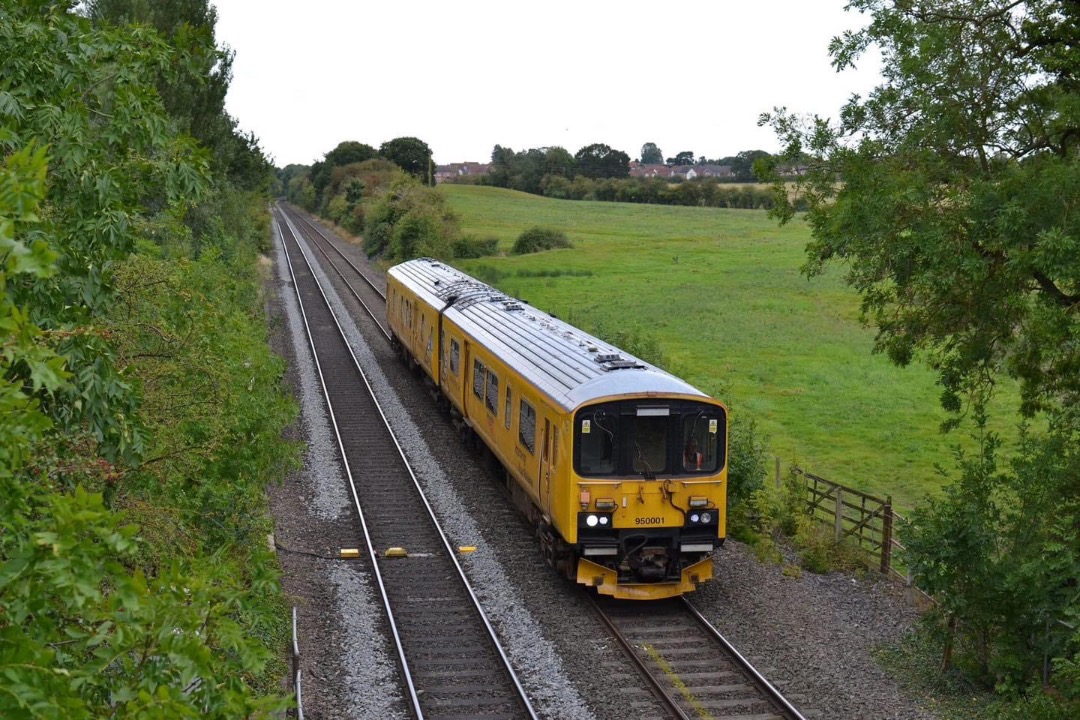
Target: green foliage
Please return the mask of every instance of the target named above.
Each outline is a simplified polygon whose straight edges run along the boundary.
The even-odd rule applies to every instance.
[[[574,156],[578,173],[590,178],[620,178],[629,176],[629,156],[624,152],[614,149],[604,144],[597,143],[581,148]]]
[[[730,438],[728,454],[728,498],[729,506],[734,507],[748,503],[756,492],[763,488],[769,469],[768,465],[769,455],[766,437],[762,437],[756,421],[752,418],[732,419],[730,426]]]
[[[663,154],[659,147],[654,143],[650,142],[646,142],[642,147],[640,153],[640,162],[643,164],[663,164]]]
[[[564,232],[554,229],[537,226],[526,230],[519,235],[513,246],[511,252],[518,255],[539,252],[554,249],[569,248],[574,247]]]
[[[1045,658],[1058,658],[1056,666],[1064,672],[1062,690],[1080,698],[1071,670],[1076,661],[1077,648],[1070,625],[1076,614],[1075,578],[1080,574],[1080,506],[1075,489],[1080,485],[1080,427],[1075,412],[1052,415],[1047,432],[1023,431],[1019,451],[1008,469],[1000,469],[997,457],[1000,441],[993,433],[983,432],[977,457],[956,454],[960,477],[947,489],[945,498],[913,513],[911,530],[906,538],[909,566],[918,585],[936,596],[944,641],[944,667],[956,661],[966,672],[1003,692],[1017,693],[1036,680],[1047,681],[1043,674]]]
[[[1074,411],[1080,394],[1080,226],[1075,207],[1080,196],[1080,99],[1076,29],[1080,13],[1074,4],[1053,0],[1019,3],[1004,0],[892,3],[881,0],[855,0],[850,7],[872,16],[869,26],[834,40],[830,49],[837,69],[848,67],[872,44],[883,52],[885,83],[865,98],[855,97],[842,109],[839,125],[818,117],[805,121],[783,109],[765,117],[787,146],[782,160],[808,168],[797,180],[797,194],[806,197],[812,236],[805,273],[816,276],[834,259],[846,264],[848,282],[861,293],[863,316],[879,328],[875,347],[900,366],[922,357],[938,372],[942,407],[953,415],[945,427],[958,423],[965,405],[971,409],[979,434],[976,455],[957,454],[959,477],[941,500],[916,513],[909,562],[919,583],[939,598],[946,668],[954,662],[980,681],[1013,696],[1037,681],[1048,682],[1044,661],[1053,657],[1066,669],[1078,652],[1065,625],[1076,601],[1075,583],[1080,569],[1076,443],[1080,424]],[[982,406],[1006,374],[1020,383],[1020,413],[1044,413],[1047,432],[1021,429],[1020,447],[1009,469],[999,466],[999,436],[986,430]],[[789,188],[778,180],[776,216],[786,223],[796,211]]]
[[[285,634],[274,560],[265,548],[265,482],[279,474],[296,452],[278,438],[292,412],[277,386],[282,366],[270,356],[260,317],[253,249],[266,241],[265,203],[236,176],[215,181],[210,155],[180,129],[196,130],[196,108],[186,122],[166,110],[171,98],[192,97],[193,77],[214,70],[212,30],[165,22],[175,33],[158,34],[149,28],[96,25],[72,12],[72,3],[0,2],[0,157],[0,504],[0,717],[91,718],[268,716],[284,707],[274,680],[282,668],[268,665]],[[130,4],[157,19],[207,9],[205,3]]]
[[[480,238],[473,236],[467,235],[459,238],[452,244],[452,253],[454,258],[477,258],[489,256],[497,254],[498,248],[498,239],[492,237]]]
[[[434,186],[434,170],[431,150],[426,143],[414,137],[399,137],[383,143],[379,149],[379,156],[396,164],[405,172],[425,184]]]
[[[452,257],[454,244],[460,233],[457,216],[449,207],[441,192],[424,186],[412,177],[399,175],[388,188],[376,190],[376,195],[370,199],[364,213],[365,233],[365,249],[370,257],[384,253],[392,260],[398,261],[424,256],[447,259]]]

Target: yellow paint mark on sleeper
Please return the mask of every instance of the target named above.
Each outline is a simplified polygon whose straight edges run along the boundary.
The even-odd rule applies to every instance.
[[[471,554],[477,550],[477,546],[459,546],[459,552],[465,554]]]
[[[408,557],[408,552],[405,548],[397,547],[390,547],[383,553],[384,557]]]
[[[342,558],[357,558],[361,555],[359,549],[355,548],[343,548],[339,550],[339,556]]]

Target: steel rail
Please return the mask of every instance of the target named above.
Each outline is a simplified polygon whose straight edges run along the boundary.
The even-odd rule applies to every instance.
[[[681,720],[691,720],[690,716],[685,713],[674,698],[670,695],[653,673],[649,669],[638,653],[634,649],[631,643],[602,609],[596,601],[595,597],[587,592],[582,592],[590,601],[594,610],[619,644],[627,657],[631,660],[639,674],[649,685],[650,690],[672,715]]]
[[[758,671],[691,603],[687,598],[682,596],[681,600],[684,606],[689,612],[710,635],[723,646],[725,650],[736,662],[753,680],[758,687],[766,692],[770,700],[780,707],[790,720],[806,720],[799,710],[786,699],[783,694]]]
[[[356,300],[376,324],[387,341],[392,341],[392,335],[377,312],[371,309],[368,303],[362,298],[345,273],[326,250],[324,246],[328,245],[372,290],[385,303],[385,295],[360,268],[353,263],[321,229],[298,212],[290,208],[286,210],[279,207],[285,215],[301,221],[320,235],[321,240],[315,241],[311,231],[300,228],[304,235],[309,239],[338,275]]]
[[[358,267],[351,261],[323,231],[319,226],[312,222],[300,212],[295,210],[290,207],[287,211],[311,228],[323,238],[337,254],[341,256],[366,283],[385,301],[386,299],[385,293]]]
[[[354,364],[370,395],[442,543],[488,634],[524,707],[532,720],[539,718],[528,697],[487,616],[434,512],[374,391],[369,379],[359,363],[328,297],[314,272],[311,260],[297,241],[304,261],[312,272],[312,277],[349,352]],[[318,354],[296,278],[292,268],[292,260],[279,224],[278,235],[289,265],[289,271],[325,399],[354,502],[364,535],[365,541],[398,655],[398,659],[409,694],[415,718],[424,718],[417,690],[413,682],[386,588],[383,582],[376,551],[372,544],[353,476],[347,460],[339,426],[333,412],[333,406],[318,359]],[[283,211],[282,216],[294,240],[298,241],[298,233]]]
[[[650,643],[641,644],[641,637],[632,640],[634,624],[641,622],[630,617],[621,617],[617,610],[612,616],[593,595],[588,594],[594,609],[641,676],[647,681],[650,690],[663,706],[667,716],[685,720],[698,717],[726,717],[730,714],[723,710],[718,716],[715,709],[708,709],[711,699],[696,693],[708,692],[711,688],[682,683],[682,676],[669,667],[663,671],[669,678],[669,683],[665,683],[638,648],[640,643],[643,649]],[[668,623],[677,617],[670,612],[681,613],[692,623],[685,627],[696,627],[705,634],[700,638],[713,641],[715,650],[722,654],[723,662],[713,668],[722,674],[737,674],[746,685],[757,693],[757,698],[744,697],[739,703],[760,703],[770,708],[769,717],[775,720],[806,720],[804,716],[706,619],[684,598],[677,598],[682,604],[670,604],[658,615],[643,613],[638,617],[658,624],[645,626],[645,633],[670,627]],[[685,688],[685,702],[681,702],[669,689],[668,684],[681,691]],[[749,717],[746,710],[737,709],[734,705],[730,708],[742,718]],[[628,621],[631,631],[626,633],[620,624]],[[664,652],[659,651],[659,663],[665,663]],[[756,713],[753,717],[766,717]],[[692,709],[686,709],[687,701]]]

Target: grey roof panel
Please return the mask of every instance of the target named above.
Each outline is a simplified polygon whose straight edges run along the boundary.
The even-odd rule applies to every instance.
[[[651,392],[706,396],[689,384],[581,330],[509,296],[436,260],[421,258],[392,267],[389,271],[439,309],[445,308],[444,314],[513,367],[557,403],[569,410],[594,399],[614,394]]]

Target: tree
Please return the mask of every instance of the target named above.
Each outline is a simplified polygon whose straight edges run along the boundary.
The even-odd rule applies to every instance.
[[[663,164],[663,156],[662,152],[656,144],[651,142],[646,142],[641,149],[641,164]]]
[[[562,147],[556,146],[544,148],[544,159],[543,163],[544,175],[556,175],[569,179],[573,179],[576,169],[576,162],[574,156]]]
[[[770,154],[764,151],[758,150],[740,152],[736,155],[731,163],[735,178],[739,182],[754,182],[758,180],[754,170],[754,165],[758,160],[770,158]]]
[[[629,156],[624,152],[616,150],[604,144],[593,144],[581,148],[574,156],[579,174],[592,178],[614,178],[627,177],[629,173]]]
[[[240,131],[236,120],[225,111],[225,99],[230,81],[234,52],[216,45],[215,34],[217,10],[206,0],[90,0],[85,11],[95,23],[118,25],[137,23],[152,27],[170,46],[185,49],[169,62],[154,70],[155,83],[160,97],[179,134],[189,134],[209,150],[213,172],[227,177],[243,189],[263,191],[269,180],[271,166],[254,136]]]
[[[325,162],[332,167],[341,166],[362,162],[379,156],[379,151],[370,145],[355,141],[344,141],[338,145],[325,156]]]
[[[1080,8],[1074,3],[1044,0],[1019,4],[1005,0],[890,3],[880,0],[855,0],[851,6],[874,16],[869,28],[833,40],[831,51],[836,68],[849,67],[872,42],[884,50],[884,83],[865,99],[855,97],[843,108],[839,125],[818,117],[804,121],[782,109],[761,119],[772,125],[785,144],[784,161],[795,162],[805,152],[812,160],[797,184],[809,205],[807,216],[813,235],[806,271],[814,276],[833,258],[848,263],[848,281],[862,294],[864,314],[878,325],[877,347],[903,366],[921,351],[940,374],[945,408],[959,410],[962,391],[991,388],[994,375],[1002,371],[1020,380],[1024,412],[1029,413],[1080,399],[1080,91]],[[778,184],[776,213],[783,222],[793,218],[792,196]]]
[[[784,223],[794,218],[796,201],[805,201],[812,234],[805,271],[812,277],[837,260],[847,266],[847,281],[861,294],[863,315],[877,326],[876,348],[901,366],[922,358],[938,371],[943,403],[955,425],[966,402],[982,434],[978,458],[959,458],[961,477],[940,501],[915,514],[909,561],[917,582],[948,597],[941,606],[952,630],[968,636],[981,679],[1006,688],[1048,678],[1051,666],[1073,671],[1071,692],[1080,697],[1080,639],[1075,631],[1077,578],[1080,568],[1080,411],[1080,95],[1080,5],[1062,0],[911,0],[852,0],[849,6],[872,16],[869,27],[833,40],[830,50],[837,70],[851,66],[871,44],[882,50],[884,82],[866,98],[852,97],[835,124],[821,117],[801,118],[782,108],[762,117],[784,141],[784,155],[758,163],[758,170],[773,172],[776,216]],[[984,404],[1002,374],[1018,380],[1021,413],[1039,416],[1039,432],[1025,427],[1010,471],[1001,471],[993,458],[999,441],[985,432]],[[775,175],[779,164],[807,167],[791,188]]]
[[[428,145],[415,137],[400,137],[383,143],[378,150],[380,156],[395,163],[406,172],[429,185],[434,185],[434,175],[432,163],[432,153]]]
[[[682,151],[673,157],[667,159],[667,165],[682,166],[693,165],[695,161],[693,151]]]

